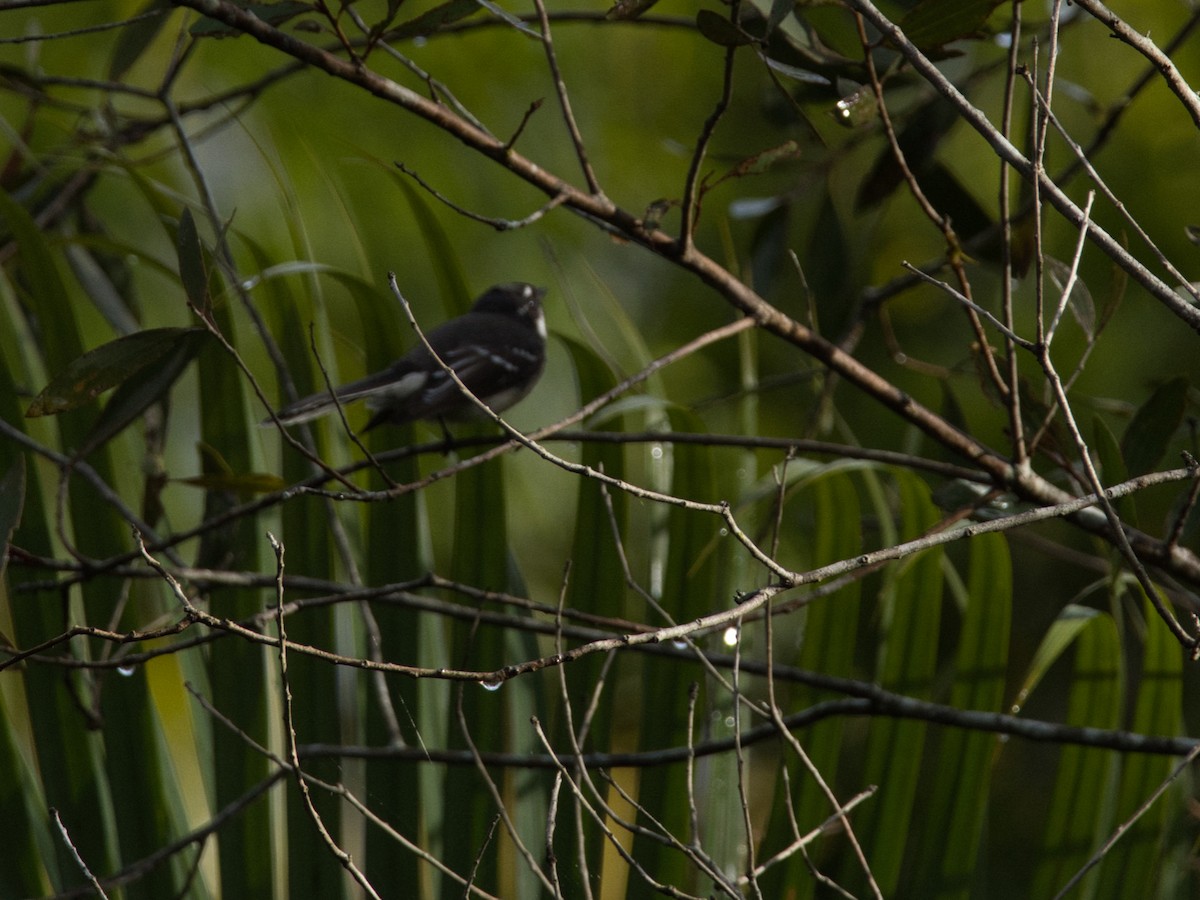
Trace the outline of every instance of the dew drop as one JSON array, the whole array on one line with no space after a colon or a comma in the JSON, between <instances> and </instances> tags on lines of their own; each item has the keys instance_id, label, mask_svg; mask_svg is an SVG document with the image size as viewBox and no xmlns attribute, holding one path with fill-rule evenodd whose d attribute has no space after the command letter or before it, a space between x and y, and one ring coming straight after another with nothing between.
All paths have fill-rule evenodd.
<instances>
[{"instance_id":1,"label":"dew drop","mask_svg":"<svg viewBox=\"0 0 1200 900\"><path fill-rule=\"evenodd\" d=\"M734 626L730 626L725 631L723 635L723 641L726 646L732 647L737 645L739 638L739 632L738 628Z\"/></svg>"},{"instance_id":2,"label":"dew drop","mask_svg":"<svg viewBox=\"0 0 1200 900\"><path fill-rule=\"evenodd\" d=\"M120 675L126 677L130 677L134 675L136 671L136 666L119 666L116 671Z\"/></svg>"},{"instance_id":3,"label":"dew drop","mask_svg":"<svg viewBox=\"0 0 1200 900\"><path fill-rule=\"evenodd\" d=\"M480 682L481 686L486 690L490 692L495 692L499 690L503 682L498 681L494 682L485 682Z\"/></svg>"}]
</instances>

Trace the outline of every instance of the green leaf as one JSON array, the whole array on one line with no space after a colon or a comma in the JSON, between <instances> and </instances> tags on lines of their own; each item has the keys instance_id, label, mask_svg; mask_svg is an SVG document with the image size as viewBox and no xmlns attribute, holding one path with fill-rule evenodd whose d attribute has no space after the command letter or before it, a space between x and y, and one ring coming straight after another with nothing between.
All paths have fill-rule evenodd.
<instances>
[{"instance_id":1,"label":"green leaf","mask_svg":"<svg viewBox=\"0 0 1200 900\"><path fill-rule=\"evenodd\" d=\"M164 0L149 0L134 17L149 13L154 14L125 25L120 30L110 62L108 77L111 81L121 81L126 72L136 63L169 19L169 13L173 6Z\"/></svg>"},{"instance_id":2,"label":"green leaf","mask_svg":"<svg viewBox=\"0 0 1200 900\"><path fill-rule=\"evenodd\" d=\"M957 39L976 35L983 27L995 7L999 5L1000 0L922 0L905 15L898 25L908 39L919 47L926 50L940 47Z\"/></svg>"},{"instance_id":3,"label":"green leaf","mask_svg":"<svg viewBox=\"0 0 1200 900\"><path fill-rule=\"evenodd\" d=\"M735 23L711 10L703 9L698 12L696 21L699 30L703 37L716 44L726 47L735 47L754 43L756 39L745 31Z\"/></svg>"},{"instance_id":4,"label":"green leaf","mask_svg":"<svg viewBox=\"0 0 1200 900\"><path fill-rule=\"evenodd\" d=\"M459 256L447 233L423 197L408 180L408 176L392 169L393 174L418 224L419 231L427 246L426 260L432 263L444 296L447 300L452 315L459 315L466 312L472 300L472 294L465 280L462 266L458 262Z\"/></svg>"},{"instance_id":5,"label":"green leaf","mask_svg":"<svg viewBox=\"0 0 1200 900\"><path fill-rule=\"evenodd\" d=\"M1182 718L1182 651L1179 643L1148 600L1143 597L1142 611L1146 622L1143 660L1130 729L1139 734L1171 736L1185 733ZM1161 796L1153 807L1139 817L1104 858L1097 881L1096 900L1118 900L1127 895L1122 887L1130 884L1149 885L1156 883L1156 874L1162 871L1162 855L1170 801ZM1129 820L1167 777L1176 764L1168 757L1146 754L1128 754L1123 760L1114 819L1121 822Z\"/></svg>"},{"instance_id":6,"label":"green leaf","mask_svg":"<svg viewBox=\"0 0 1200 900\"><path fill-rule=\"evenodd\" d=\"M1152 471L1164 457L1169 442L1181 424L1186 406L1189 384L1186 377L1178 376L1159 386L1135 414L1129 424L1122 439L1121 448L1129 474L1134 477Z\"/></svg>"},{"instance_id":7,"label":"green leaf","mask_svg":"<svg viewBox=\"0 0 1200 900\"><path fill-rule=\"evenodd\" d=\"M85 456L120 432L150 406L163 398L190 363L210 339L208 332L201 328L181 329L176 340L166 353L152 360L133 378L128 379L118 386L105 406L84 443L77 451L77 457Z\"/></svg>"},{"instance_id":8,"label":"green leaf","mask_svg":"<svg viewBox=\"0 0 1200 900\"><path fill-rule=\"evenodd\" d=\"M448 0L448 1L425 12L418 16L399 25L393 30L388 32L388 40L400 40L426 36L436 33L451 24L480 11L480 5L474 0Z\"/></svg>"},{"instance_id":9,"label":"green leaf","mask_svg":"<svg viewBox=\"0 0 1200 900\"><path fill-rule=\"evenodd\" d=\"M936 670L938 634L942 607L942 548L932 548L887 567L881 597L882 631L875 679L882 687L918 698L929 698ZM859 837L884 896L896 895L907 850L908 837L913 834L918 782L928 726L921 722L876 719L871 723L864 782L881 786L874 799L861 810ZM925 484L908 472L896 472L902 537L915 537L936 520L936 511L930 502Z\"/></svg>"},{"instance_id":10,"label":"green leaf","mask_svg":"<svg viewBox=\"0 0 1200 900\"><path fill-rule=\"evenodd\" d=\"M979 863L979 855L984 833L997 739L995 735L959 729L942 731L938 752L938 774L927 803L916 882L928 887L928 897L966 897ZM956 657L950 702L955 708L999 713L1003 704L1012 612L1012 565L1005 536L991 533L971 540L966 604Z\"/></svg>"},{"instance_id":11,"label":"green leaf","mask_svg":"<svg viewBox=\"0 0 1200 900\"><path fill-rule=\"evenodd\" d=\"M25 413L27 417L54 415L85 405L105 391L124 383L170 355L179 353L182 347L195 344L197 332L204 333L201 328L162 328L143 331L122 337L89 351L76 359L41 391ZM196 347L189 352L194 356Z\"/></svg>"},{"instance_id":12,"label":"green leaf","mask_svg":"<svg viewBox=\"0 0 1200 900\"><path fill-rule=\"evenodd\" d=\"M1056 618L1044 635L1035 653L1010 711L1014 715L1019 713L1028 696L1037 686L1050 668L1099 614L1096 610L1075 604L1068 604Z\"/></svg>"},{"instance_id":13,"label":"green leaf","mask_svg":"<svg viewBox=\"0 0 1200 900\"><path fill-rule=\"evenodd\" d=\"M176 239L180 278L189 301L197 310L207 310L209 306L208 279L204 251L190 209L184 208L179 220Z\"/></svg>"},{"instance_id":14,"label":"green leaf","mask_svg":"<svg viewBox=\"0 0 1200 900\"><path fill-rule=\"evenodd\" d=\"M1034 897L1052 897L1083 865L1092 853L1097 841L1110 830L1113 798L1113 768L1116 758L1112 751L1069 745L1061 749L1056 781L1045 825L1040 864L1034 874L1033 889L1024 895ZM1122 654L1116 626L1111 616L1093 610L1076 632L1074 662L1068 708L1065 724L1113 729L1119 724L1122 689ZM1080 896L1090 896L1090 890L1085 886Z\"/></svg>"}]
</instances>

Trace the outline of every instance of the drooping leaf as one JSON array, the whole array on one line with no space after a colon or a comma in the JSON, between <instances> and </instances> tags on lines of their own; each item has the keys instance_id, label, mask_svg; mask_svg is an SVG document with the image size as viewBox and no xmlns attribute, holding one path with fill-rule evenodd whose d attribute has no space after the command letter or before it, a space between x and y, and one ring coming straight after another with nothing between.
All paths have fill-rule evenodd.
<instances>
[{"instance_id":1,"label":"drooping leaf","mask_svg":"<svg viewBox=\"0 0 1200 900\"><path fill-rule=\"evenodd\" d=\"M120 432L151 405L164 397L175 382L209 339L208 331L200 328L183 329L167 352L149 362L144 368L118 386L94 425L85 442L76 452L79 457L85 456Z\"/></svg>"},{"instance_id":2,"label":"drooping leaf","mask_svg":"<svg viewBox=\"0 0 1200 900\"><path fill-rule=\"evenodd\" d=\"M420 224L420 233L427 246L428 252L426 257L433 265L440 286L449 306L448 312L458 315L466 312L471 302L471 292L465 280L464 269L457 261L459 257L445 229L438 220L424 198L412 185L403 173L391 170L415 218Z\"/></svg>"},{"instance_id":3,"label":"drooping leaf","mask_svg":"<svg viewBox=\"0 0 1200 900\"><path fill-rule=\"evenodd\" d=\"M1121 442L1122 453L1130 476L1137 476L1152 471L1166 453L1168 444L1182 422L1187 400L1188 380L1182 375L1161 384L1134 415L1127 428Z\"/></svg>"},{"instance_id":4,"label":"drooping leaf","mask_svg":"<svg viewBox=\"0 0 1200 900\"><path fill-rule=\"evenodd\" d=\"M400 40L426 36L436 33L451 24L467 17L479 11L480 7L476 0L449 0L401 24L388 33L389 40Z\"/></svg>"},{"instance_id":5,"label":"drooping leaf","mask_svg":"<svg viewBox=\"0 0 1200 900\"><path fill-rule=\"evenodd\" d=\"M172 5L164 0L149 0L133 18L137 20L127 24L121 29L110 61L108 78L112 81L121 81L123 76L137 61L153 41L167 21Z\"/></svg>"},{"instance_id":6,"label":"drooping leaf","mask_svg":"<svg viewBox=\"0 0 1200 900\"><path fill-rule=\"evenodd\" d=\"M190 209L185 208L180 217L176 236L180 278L190 303L198 310L208 309L208 282L203 249Z\"/></svg>"},{"instance_id":7,"label":"drooping leaf","mask_svg":"<svg viewBox=\"0 0 1200 900\"><path fill-rule=\"evenodd\" d=\"M26 412L27 417L58 414L84 405L105 391L122 384L179 349L181 345L195 340L194 333L204 331L198 328L160 328L143 331L117 339L87 352L75 360L40 392Z\"/></svg>"},{"instance_id":8,"label":"drooping leaf","mask_svg":"<svg viewBox=\"0 0 1200 900\"><path fill-rule=\"evenodd\" d=\"M906 14L898 24L908 39L922 49L939 48L955 40L974 35L980 31L995 7L999 5L999 0L922 0Z\"/></svg>"},{"instance_id":9,"label":"drooping leaf","mask_svg":"<svg viewBox=\"0 0 1200 900\"><path fill-rule=\"evenodd\" d=\"M76 279L86 292L93 304L118 334L130 334L140 330L140 325L130 305L90 249L80 244L70 243L64 248L65 256Z\"/></svg>"},{"instance_id":10,"label":"drooping leaf","mask_svg":"<svg viewBox=\"0 0 1200 900\"><path fill-rule=\"evenodd\" d=\"M1026 672L1025 677L1012 705L1011 713L1018 714L1029 694L1034 690L1051 667L1099 614L1093 609L1075 604L1069 604L1061 612L1045 633Z\"/></svg>"},{"instance_id":11,"label":"drooping leaf","mask_svg":"<svg viewBox=\"0 0 1200 900\"><path fill-rule=\"evenodd\" d=\"M746 32L735 23L711 10L703 9L697 13L697 26L702 36L714 43L726 47L733 47L746 45L754 42L755 38Z\"/></svg>"},{"instance_id":12,"label":"drooping leaf","mask_svg":"<svg viewBox=\"0 0 1200 900\"><path fill-rule=\"evenodd\" d=\"M915 110L898 130L897 143L905 158L910 170L920 179L923 174L932 169L939 144L958 119L957 112L950 104L939 97L935 97ZM860 211L873 208L889 196L905 179L891 146L884 146L875 163L861 185L855 199L855 208Z\"/></svg>"}]
</instances>

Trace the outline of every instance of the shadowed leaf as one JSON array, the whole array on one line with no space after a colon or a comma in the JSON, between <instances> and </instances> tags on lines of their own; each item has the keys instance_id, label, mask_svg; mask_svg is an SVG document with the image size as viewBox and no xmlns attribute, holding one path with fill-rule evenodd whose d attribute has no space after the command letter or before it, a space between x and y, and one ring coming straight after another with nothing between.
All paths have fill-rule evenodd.
<instances>
[{"instance_id":1,"label":"shadowed leaf","mask_svg":"<svg viewBox=\"0 0 1200 900\"><path fill-rule=\"evenodd\" d=\"M908 12L898 25L911 42L924 49L937 48L958 39L974 35L983 27L992 11L998 4L998 0L924 0Z\"/></svg>"},{"instance_id":2,"label":"shadowed leaf","mask_svg":"<svg viewBox=\"0 0 1200 900\"><path fill-rule=\"evenodd\" d=\"M208 284L203 249L196 228L194 219L189 209L185 208L180 217L178 230L176 236L180 278L190 303L199 310L208 308Z\"/></svg>"},{"instance_id":3,"label":"shadowed leaf","mask_svg":"<svg viewBox=\"0 0 1200 900\"><path fill-rule=\"evenodd\" d=\"M196 340L188 335L205 332L198 328L162 328L147 330L123 337L89 351L75 360L40 392L26 412L27 417L58 414L85 405L110 388L117 387L179 349L181 344Z\"/></svg>"},{"instance_id":4,"label":"shadowed leaf","mask_svg":"<svg viewBox=\"0 0 1200 900\"><path fill-rule=\"evenodd\" d=\"M1130 476L1137 476L1152 471L1165 455L1168 443L1182 422L1187 398L1188 380L1181 376L1167 381L1158 388L1134 415L1122 439L1121 448Z\"/></svg>"},{"instance_id":5,"label":"shadowed leaf","mask_svg":"<svg viewBox=\"0 0 1200 900\"><path fill-rule=\"evenodd\" d=\"M730 47L742 46L754 42L754 38L743 30L735 23L711 10L700 10L697 15L697 26L701 34L710 41L721 46Z\"/></svg>"},{"instance_id":6,"label":"shadowed leaf","mask_svg":"<svg viewBox=\"0 0 1200 900\"><path fill-rule=\"evenodd\" d=\"M415 18L401 24L393 31L388 32L388 40L410 39L434 34L448 25L465 18L480 10L479 4L473 0L447 0L449 1L423 13Z\"/></svg>"}]
</instances>

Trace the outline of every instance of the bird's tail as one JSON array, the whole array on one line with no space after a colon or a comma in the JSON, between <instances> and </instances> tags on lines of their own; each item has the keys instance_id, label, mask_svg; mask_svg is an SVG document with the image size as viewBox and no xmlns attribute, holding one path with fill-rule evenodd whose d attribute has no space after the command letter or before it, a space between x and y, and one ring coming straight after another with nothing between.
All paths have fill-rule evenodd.
<instances>
[{"instance_id":1,"label":"bird's tail","mask_svg":"<svg viewBox=\"0 0 1200 900\"><path fill-rule=\"evenodd\" d=\"M395 389L398 374L391 370L386 370L339 387L332 393L325 391L302 398L277 411L276 417L282 425L292 425L304 423L329 413L335 408L335 394L338 403L345 404L377 394L386 389ZM264 425L271 425L273 420L269 418L260 423Z\"/></svg>"}]
</instances>

